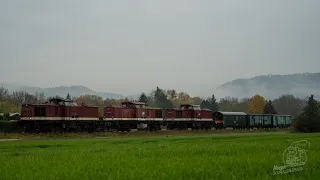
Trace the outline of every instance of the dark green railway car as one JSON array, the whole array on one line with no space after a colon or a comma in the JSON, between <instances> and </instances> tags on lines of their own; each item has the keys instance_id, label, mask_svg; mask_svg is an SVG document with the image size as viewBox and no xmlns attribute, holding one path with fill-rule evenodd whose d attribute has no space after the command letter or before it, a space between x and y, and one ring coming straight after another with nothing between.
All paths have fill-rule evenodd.
<instances>
[{"instance_id":1,"label":"dark green railway car","mask_svg":"<svg viewBox=\"0 0 320 180\"><path fill-rule=\"evenodd\" d=\"M252 128L256 127L257 128L274 128L278 127L281 128L285 128L289 127L292 123L292 116L290 115L286 115L268 114L250 114L248 115L249 123L249 127Z\"/></svg>"},{"instance_id":2,"label":"dark green railway car","mask_svg":"<svg viewBox=\"0 0 320 180\"><path fill-rule=\"evenodd\" d=\"M243 112L227 112L219 111L213 113L213 119L216 125L217 130L218 129L223 128L232 128L236 129L249 128L287 128L292 125L293 117L290 115L267 114L247 114Z\"/></svg>"},{"instance_id":3,"label":"dark green railway car","mask_svg":"<svg viewBox=\"0 0 320 180\"><path fill-rule=\"evenodd\" d=\"M214 121L219 122L223 121L222 122L222 126L225 128L230 127L237 129L238 128L246 128L248 123L247 116L247 114L243 112L229 112L217 111L219 112L214 112L213 115Z\"/></svg>"},{"instance_id":4,"label":"dark green railway car","mask_svg":"<svg viewBox=\"0 0 320 180\"><path fill-rule=\"evenodd\" d=\"M249 123L249 127L252 128L254 127L259 128L271 128L273 127L273 123L272 118L273 120L273 115L267 114L250 114L248 115Z\"/></svg>"},{"instance_id":5,"label":"dark green railway car","mask_svg":"<svg viewBox=\"0 0 320 180\"><path fill-rule=\"evenodd\" d=\"M293 117L294 116L288 115L273 115L273 127L286 128L292 125Z\"/></svg>"}]
</instances>

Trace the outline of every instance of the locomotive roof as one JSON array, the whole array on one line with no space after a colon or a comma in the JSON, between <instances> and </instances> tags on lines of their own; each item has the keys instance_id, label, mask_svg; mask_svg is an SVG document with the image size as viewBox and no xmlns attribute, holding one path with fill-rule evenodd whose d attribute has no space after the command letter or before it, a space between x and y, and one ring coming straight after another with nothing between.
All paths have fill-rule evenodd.
<instances>
[{"instance_id":1,"label":"locomotive roof","mask_svg":"<svg viewBox=\"0 0 320 180\"><path fill-rule=\"evenodd\" d=\"M253 115L254 116L259 115L270 116L268 115L279 116L293 116L291 115L276 114L247 114L249 115Z\"/></svg>"},{"instance_id":2,"label":"locomotive roof","mask_svg":"<svg viewBox=\"0 0 320 180\"><path fill-rule=\"evenodd\" d=\"M248 115L244 112L226 112L222 111L218 111L215 113L220 113L224 115Z\"/></svg>"},{"instance_id":3,"label":"locomotive roof","mask_svg":"<svg viewBox=\"0 0 320 180\"><path fill-rule=\"evenodd\" d=\"M126 103L133 104L139 104L144 105L146 103L142 102L139 102L129 101L125 101L120 104L122 104Z\"/></svg>"},{"instance_id":4,"label":"locomotive roof","mask_svg":"<svg viewBox=\"0 0 320 180\"><path fill-rule=\"evenodd\" d=\"M61 102L64 103L65 106L71 106L88 107L99 107L97 106L92 106L84 104L79 104L74 101L75 100L67 100L62 98L56 97L57 98L52 98L45 102L39 103L25 103L21 105L24 106L28 105L37 106L59 106Z\"/></svg>"},{"instance_id":5,"label":"locomotive roof","mask_svg":"<svg viewBox=\"0 0 320 180\"><path fill-rule=\"evenodd\" d=\"M179 106L189 106L196 107L200 107L200 105L186 104L182 104Z\"/></svg>"},{"instance_id":6,"label":"locomotive roof","mask_svg":"<svg viewBox=\"0 0 320 180\"><path fill-rule=\"evenodd\" d=\"M144 108L149 109L161 109L163 108L153 107L147 106Z\"/></svg>"},{"instance_id":7,"label":"locomotive roof","mask_svg":"<svg viewBox=\"0 0 320 180\"><path fill-rule=\"evenodd\" d=\"M68 100L61 98L55 97L57 98L53 98L49 99L49 102L55 101L56 102L73 102L73 100Z\"/></svg>"},{"instance_id":8,"label":"locomotive roof","mask_svg":"<svg viewBox=\"0 0 320 180\"><path fill-rule=\"evenodd\" d=\"M60 106L59 104L49 103L38 103L32 104L24 103L26 104L22 104L22 106ZM72 103L65 104L65 106L69 106L84 107L99 107L97 106L87 105L83 105L75 103L76 102L70 102Z\"/></svg>"}]
</instances>

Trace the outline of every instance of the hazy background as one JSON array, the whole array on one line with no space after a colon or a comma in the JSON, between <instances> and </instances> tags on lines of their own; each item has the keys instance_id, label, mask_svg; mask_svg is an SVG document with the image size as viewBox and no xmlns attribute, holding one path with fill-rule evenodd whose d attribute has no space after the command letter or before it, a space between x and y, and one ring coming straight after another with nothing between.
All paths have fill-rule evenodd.
<instances>
[{"instance_id":1,"label":"hazy background","mask_svg":"<svg viewBox=\"0 0 320 180\"><path fill-rule=\"evenodd\" d=\"M113 1L101 0L90 1L78 0L56 0L52 1L34 0L0 0L0 82L14 82L32 86L47 87L66 85L84 85L98 91L105 91L126 94L132 94L153 89L157 86L164 88L174 88L179 91L185 91L193 95L210 95L215 87L228 81L238 78L244 78L262 74L281 74L311 72L319 71L320 43L320 0L236 0L232 1L222 0L202 0L198 1L186 0L130 0Z\"/></svg>"}]
</instances>

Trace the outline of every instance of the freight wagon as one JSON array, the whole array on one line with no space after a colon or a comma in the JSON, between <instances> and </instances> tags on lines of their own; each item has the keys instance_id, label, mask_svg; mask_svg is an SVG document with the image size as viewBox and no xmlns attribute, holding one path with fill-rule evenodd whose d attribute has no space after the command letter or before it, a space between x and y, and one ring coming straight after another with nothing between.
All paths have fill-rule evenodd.
<instances>
[{"instance_id":1,"label":"freight wagon","mask_svg":"<svg viewBox=\"0 0 320 180\"><path fill-rule=\"evenodd\" d=\"M287 128L292 125L293 116L289 115L267 114L247 114L243 112L225 112L219 111L213 113L213 116L216 121L220 121L224 123L221 124L222 128L232 128L236 129L253 128Z\"/></svg>"}]
</instances>

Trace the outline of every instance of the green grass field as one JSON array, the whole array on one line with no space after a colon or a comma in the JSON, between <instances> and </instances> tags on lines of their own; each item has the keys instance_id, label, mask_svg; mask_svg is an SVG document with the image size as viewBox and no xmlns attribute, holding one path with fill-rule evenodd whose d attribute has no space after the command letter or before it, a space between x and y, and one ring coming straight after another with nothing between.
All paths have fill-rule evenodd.
<instances>
[{"instance_id":1,"label":"green grass field","mask_svg":"<svg viewBox=\"0 0 320 180\"><path fill-rule=\"evenodd\" d=\"M220 134L201 136L168 136L146 137L101 138L46 140L24 140L0 142L0 171L1 179L43 179L47 180L54 179L157 179L193 179L197 180L204 179L260 179L310 179L314 180L320 178L320 134L267 133L259 134L251 134L236 133L232 134ZM302 171L284 174L273 175L273 167L283 165L282 156L285 149L293 142L299 140L308 140L312 146L307 153L307 162Z\"/></svg>"}]
</instances>

